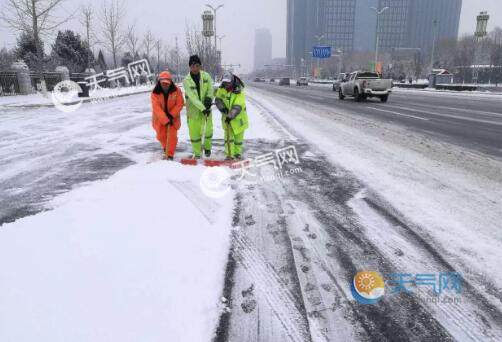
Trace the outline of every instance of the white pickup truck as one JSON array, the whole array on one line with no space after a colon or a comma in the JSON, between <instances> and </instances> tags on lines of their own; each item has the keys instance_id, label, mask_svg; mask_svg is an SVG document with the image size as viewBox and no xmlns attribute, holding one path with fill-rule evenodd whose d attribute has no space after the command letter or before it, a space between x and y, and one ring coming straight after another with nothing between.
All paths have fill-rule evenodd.
<instances>
[{"instance_id":1,"label":"white pickup truck","mask_svg":"<svg viewBox=\"0 0 502 342\"><path fill-rule=\"evenodd\" d=\"M342 100L347 96L352 96L358 102L367 99L365 98L378 97L383 102L387 102L389 96L392 91L392 79L382 79L377 73L371 72L356 71L348 75L339 88L339 99Z\"/></svg>"}]
</instances>

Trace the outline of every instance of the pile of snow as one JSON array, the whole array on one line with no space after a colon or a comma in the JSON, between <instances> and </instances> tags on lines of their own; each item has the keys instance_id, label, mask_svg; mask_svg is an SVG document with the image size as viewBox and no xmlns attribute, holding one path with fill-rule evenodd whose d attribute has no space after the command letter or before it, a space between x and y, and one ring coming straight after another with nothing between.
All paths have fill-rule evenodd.
<instances>
[{"instance_id":1,"label":"pile of snow","mask_svg":"<svg viewBox=\"0 0 502 342\"><path fill-rule=\"evenodd\" d=\"M63 342L93 341L205 341L213 335L220 311L219 304L229 244L229 233L231 225L232 193L218 200L205 197L198 186L203 167L186 168L178 164L160 162L137 165L119 172L109 179L69 192L53 201L54 209L2 226L0 230L0 342L39 341Z\"/></svg>"}]
</instances>

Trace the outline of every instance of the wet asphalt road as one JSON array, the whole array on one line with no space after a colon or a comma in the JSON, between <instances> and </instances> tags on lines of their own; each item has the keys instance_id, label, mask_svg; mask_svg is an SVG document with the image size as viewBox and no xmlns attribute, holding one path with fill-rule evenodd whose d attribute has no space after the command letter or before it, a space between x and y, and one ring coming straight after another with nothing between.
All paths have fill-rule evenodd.
<instances>
[{"instance_id":1,"label":"wet asphalt road","mask_svg":"<svg viewBox=\"0 0 502 342\"><path fill-rule=\"evenodd\" d=\"M293 98L313 104L329 106L335 111L357 115L402 125L410 129L433 136L438 139L490 155L500 157L502 156L502 96L492 95L458 94L446 93L440 94L423 91L396 89L390 98L388 103L381 103L379 99L370 99L356 104L351 97L341 101L331 87L323 85L311 85L307 87L298 87L293 85L289 87L266 83L250 83L251 86L280 96Z\"/></svg>"}]
</instances>

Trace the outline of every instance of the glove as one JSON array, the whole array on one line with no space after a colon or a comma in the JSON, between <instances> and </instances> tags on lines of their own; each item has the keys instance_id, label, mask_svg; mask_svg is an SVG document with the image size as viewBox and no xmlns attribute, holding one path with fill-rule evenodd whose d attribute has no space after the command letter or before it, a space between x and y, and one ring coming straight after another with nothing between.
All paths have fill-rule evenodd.
<instances>
[{"instance_id":1,"label":"glove","mask_svg":"<svg viewBox=\"0 0 502 342\"><path fill-rule=\"evenodd\" d=\"M203 103L206 108L206 109L210 109L212 105L212 99L208 97L205 98Z\"/></svg>"},{"instance_id":2,"label":"glove","mask_svg":"<svg viewBox=\"0 0 502 342\"><path fill-rule=\"evenodd\" d=\"M216 98L215 100L215 104L219 111L224 114L228 114L228 110L225 106L224 102L219 98Z\"/></svg>"},{"instance_id":3,"label":"glove","mask_svg":"<svg viewBox=\"0 0 502 342\"><path fill-rule=\"evenodd\" d=\"M207 117L208 116L211 114L211 109L207 109L203 111L203 115L204 113Z\"/></svg>"},{"instance_id":4,"label":"glove","mask_svg":"<svg viewBox=\"0 0 502 342\"><path fill-rule=\"evenodd\" d=\"M242 107L238 105L234 105L228 115L228 119L229 117L231 120L238 116L241 112L242 111Z\"/></svg>"},{"instance_id":5,"label":"glove","mask_svg":"<svg viewBox=\"0 0 502 342\"><path fill-rule=\"evenodd\" d=\"M166 113L167 118L168 118L170 126L171 125L173 125L174 121L174 117L169 113Z\"/></svg>"},{"instance_id":6,"label":"glove","mask_svg":"<svg viewBox=\"0 0 502 342\"><path fill-rule=\"evenodd\" d=\"M229 124L230 124L230 123L232 119L231 120L228 116L225 120L226 123Z\"/></svg>"}]
</instances>

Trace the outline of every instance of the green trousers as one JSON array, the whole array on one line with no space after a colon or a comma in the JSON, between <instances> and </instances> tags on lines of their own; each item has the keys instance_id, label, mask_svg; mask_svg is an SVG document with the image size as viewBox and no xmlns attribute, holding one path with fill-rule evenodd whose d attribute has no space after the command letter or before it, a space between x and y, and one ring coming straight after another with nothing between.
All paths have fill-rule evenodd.
<instances>
[{"instance_id":1,"label":"green trousers","mask_svg":"<svg viewBox=\"0 0 502 342\"><path fill-rule=\"evenodd\" d=\"M188 116L187 122L189 129L189 134L191 141L193 152L196 157L200 157L202 154L202 143L205 150L211 151L212 147L213 129L213 124L212 115L206 116L201 112L194 115Z\"/></svg>"},{"instance_id":2,"label":"green trousers","mask_svg":"<svg viewBox=\"0 0 502 342\"><path fill-rule=\"evenodd\" d=\"M225 153L226 157L234 157L237 155L243 156L242 155L244 140L244 131L239 134L234 134L234 133L230 125L224 122L223 126L225 134Z\"/></svg>"}]
</instances>

